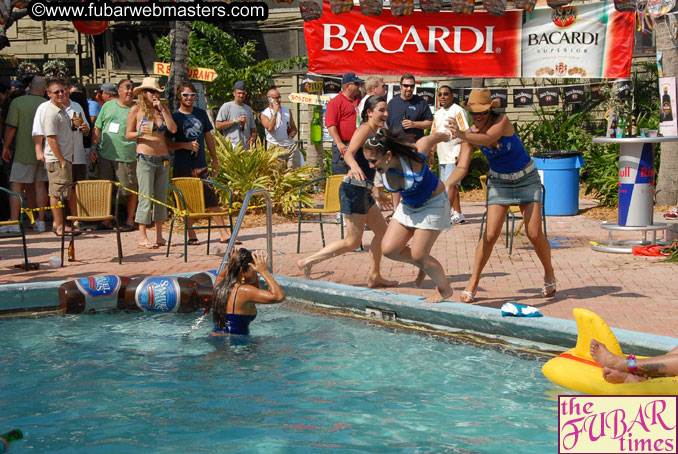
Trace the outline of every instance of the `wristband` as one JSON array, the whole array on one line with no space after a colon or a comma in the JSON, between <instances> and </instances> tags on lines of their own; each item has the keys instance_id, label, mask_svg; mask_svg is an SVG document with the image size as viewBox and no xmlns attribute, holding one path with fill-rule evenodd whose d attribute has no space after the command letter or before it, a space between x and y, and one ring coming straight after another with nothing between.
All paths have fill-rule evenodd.
<instances>
[{"instance_id":1,"label":"wristband","mask_svg":"<svg viewBox=\"0 0 678 454\"><path fill-rule=\"evenodd\" d=\"M141 137L142 135L140 128L138 132L138 137Z\"/></svg>"},{"instance_id":2,"label":"wristband","mask_svg":"<svg viewBox=\"0 0 678 454\"><path fill-rule=\"evenodd\" d=\"M628 368L628 372L632 374L637 374L637 363L635 355L631 354L629 355L628 355L626 359L626 363Z\"/></svg>"}]
</instances>

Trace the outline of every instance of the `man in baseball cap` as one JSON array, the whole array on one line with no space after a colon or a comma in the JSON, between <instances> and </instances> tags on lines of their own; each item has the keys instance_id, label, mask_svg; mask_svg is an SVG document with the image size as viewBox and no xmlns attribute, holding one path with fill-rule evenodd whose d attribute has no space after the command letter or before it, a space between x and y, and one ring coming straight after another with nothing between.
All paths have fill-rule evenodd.
<instances>
[{"instance_id":1,"label":"man in baseball cap","mask_svg":"<svg viewBox=\"0 0 678 454\"><path fill-rule=\"evenodd\" d=\"M105 103L109 100L117 98L118 94L117 88L115 83L110 82L100 85L100 90L103 103Z\"/></svg>"},{"instance_id":2,"label":"man in baseball cap","mask_svg":"<svg viewBox=\"0 0 678 454\"><path fill-rule=\"evenodd\" d=\"M364 81L357 77L356 73L347 73L342 77L341 84L341 92L330 101L326 108L325 122L328 129L329 134L332 139L332 174L344 174L348 173L349 167L344 161L343 155L348 149L348 145L354 132L355 132L357 123L357 114L356 109L359 103L360 88Z\"/></svg>"}]
</instances>

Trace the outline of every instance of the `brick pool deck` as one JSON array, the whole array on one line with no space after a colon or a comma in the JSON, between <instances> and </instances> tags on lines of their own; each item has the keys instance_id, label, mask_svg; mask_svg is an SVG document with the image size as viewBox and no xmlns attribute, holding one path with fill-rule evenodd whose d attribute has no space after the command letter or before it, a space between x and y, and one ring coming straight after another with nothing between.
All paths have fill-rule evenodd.
<instances>
[{"instance_id":1,"label":"brick pool deck","mask_svg":"<svg viewBox=\"0 0 678 454\"><path fill-rule=\"evenodd\" d=\"M504 245L504 236L499 240L484 272L478 292L476 305L498 308L506 301L513 301L538 307L545 316L573 320L572 308L583 307L598 313L610 326L659 335L678 337L678 264L662 262L662 258L654 258L596 252L590 248L589 241L603 241L608 234L600 228L600 222L580 214L576 216L547 217L547 226L558 283L558 292L556 298L544 299L538 295L542 284L542 268L525 235L516 235L512 256ZM40 270L27 272L15 269L14 265L23 262L20 237L0 235L0 284L45 281L55 281L100 274L114 274L130 276L169 274L219 268L223 253L206 256L204 243L200 246L189 246L189 262L183 262L183 244L172 246L169 257L165 257L165 249L149 250L137 248L137 232L122 233L124 260L122 266L117 263L115 232L91 232L76 238L76 261L59 268L50 268L47 262L50 256L59 255L60 241L52 232L34 233L30 229L27 238L30 261L40 263ZM469 222L442 233L434 247L433 254L444 266L455 292L451 300L456 301L469 276L485 203L465 202L461 206ZM303 224L301 254L296 254L297 224L273 225L273 273L296 277L302 277L295 264L298 259L319 249L321 244L318 224ZM312 279L365 287L369 264L368 252L352 252L317 265L312 270ZM421 290L412 286L416 271L412 266L384 259L382 263L383 276L397 280L401 283L385 291L428 296L434 287L429 279ZM265 227L242 229L238 237L246 248L266 250ZM329 242L339 237L339 227L327 225L324 229ZM615 234L615 239L640 239L640 233ZM594 206L591 200L581 200L581 210ZM367 230L362 243L368 246L373 234ZM198 231L199 239L206 240L206 233Z\"/></svg>"}]
</instances>

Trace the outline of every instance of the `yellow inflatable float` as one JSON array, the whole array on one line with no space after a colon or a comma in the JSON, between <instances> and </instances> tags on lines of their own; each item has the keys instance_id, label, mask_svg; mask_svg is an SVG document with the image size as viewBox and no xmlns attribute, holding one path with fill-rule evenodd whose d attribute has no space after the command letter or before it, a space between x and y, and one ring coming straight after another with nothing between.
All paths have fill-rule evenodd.
<instances>
[{"instance_id":1,"label":"yellow inflatable float","mask_svg":"<svg viewBox=\"0 0 678 454\"><path fill-rule=\"evenodd\" d=\"M578 329L578 337L576 346L569 350L548 361L542 368L543 374L555 384L571 389L590 394L603 395L673 395L678 393L678 377L653 378L642 382L632 383L612 384L603 379L601 366L596 363L591 356L589 351L591 339L595 339L606 345L610 352L624 356L618 341L612 331L598 315L586 309L576 308L573 311Z\"/></svg>"}]
</instances>

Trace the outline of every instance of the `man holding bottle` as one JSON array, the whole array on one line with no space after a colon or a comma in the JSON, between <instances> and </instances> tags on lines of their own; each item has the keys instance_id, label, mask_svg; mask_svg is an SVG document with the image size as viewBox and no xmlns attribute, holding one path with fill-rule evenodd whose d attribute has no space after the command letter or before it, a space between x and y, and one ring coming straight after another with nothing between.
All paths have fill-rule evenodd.
<instances>
[{"instance_id":1,"label":"man holding bottle","mask_svg":"<svg viewBox=\"0 0 678 454\"><path fill-rule=\"evenodd\" d=\"M247 94L245 82L240 80L235 82L233 92L234 100L224 103L219 110L216 119L216 129L221 130L223 134L229 141L233 147L240 145L247 150L254 144L256 137L256 127L253 113L251 108L244 103Z\"/></svg>"},{"instance_id":2,"label":"man holding bottle","mask_svg":"<svg viewBox=\"0 0 678 454\"><path fill-rule=\"evenodd\" d=\"M267 108L260 113L260 120L266 131L267 149L276 146L283 148L286 152L278 156L279 159L285 162L288 168L294 169L301 166L301 154L298 145L294 139L297 133L297 128L291 115L290 111L287 107L281 106L281 95L277 89L273 88L267 92L267 96L269 104Z\"/></svg>"},{"instance_id":3,"label":"man holding bottle","mask_svg":"<svg viewBox=\"0 0 678 454\"><path fill-rule=\"evenodd\" d=\"M423 137L425 130L431 128L433 121L433 116L426 100L419 96L414 94L416 81L414 76L410 74L404 74L400 80L400 95L392 98L388 105L388 114L387 125L390 131L397 135L399 132L403 132L413 143Z\"/></svg>"}]
</instances>

